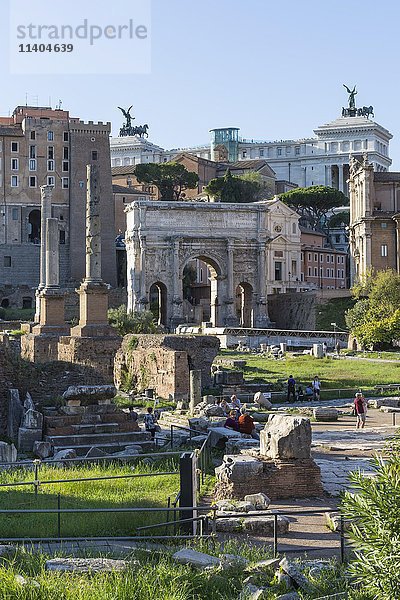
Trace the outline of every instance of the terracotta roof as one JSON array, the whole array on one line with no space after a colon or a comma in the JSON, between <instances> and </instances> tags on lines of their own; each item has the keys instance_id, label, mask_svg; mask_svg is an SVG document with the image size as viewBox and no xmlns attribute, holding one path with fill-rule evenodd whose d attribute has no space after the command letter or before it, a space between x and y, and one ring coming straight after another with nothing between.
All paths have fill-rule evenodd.
<instances>
[{"instance_id":1,"label":"terracotta roof","mask_svg":"<svg viewBox=\"0 0 400 600\"><path fill-rule=\"evenodd\" d=\"M229 168L233 175L235 171L249 170L247 171L258 171L263 168L267 168L270 173L271 177L275 177L275 173L266 160L260 159L255 159L253 160L245 160L237 161L232 163L226 162L222 162L218 163L217 170L219 171L223 170L225 171Z\"/></svg>"},{"instance_id":2,"label":"terracotta roof","mask_svg":"<svg viewBox=\"0 0 400 600\"><path fill-rule=\"evenodd\" d=\"M24 137L24 135L21 126L17 125L1 125L0 123L0 136Z\"/></svg>"},{"instance_id":3,"label":"terracotta roof","mask_svg":"<svg viewBox=\"0 0 400 600\"><path fill-rule=\"evenodd\" d=\"M147 192L144 192L138 188L125 186L114 184L113 183L112 188L113 193L123 194L128 195L128 194L135 195L151 195Z\"/></svg>"},{"instance_id":4,"label":"terracotta roof","mask_svg":"<svg viewBox=\"0 0 400 600\"><path fill-rule=\"evenodd\" d=\"M124 175L133 174L135 169L135 165L126 165L124 166L117 166L111 167L112 176L113 175Z\"/></svg>"}]
</instances>

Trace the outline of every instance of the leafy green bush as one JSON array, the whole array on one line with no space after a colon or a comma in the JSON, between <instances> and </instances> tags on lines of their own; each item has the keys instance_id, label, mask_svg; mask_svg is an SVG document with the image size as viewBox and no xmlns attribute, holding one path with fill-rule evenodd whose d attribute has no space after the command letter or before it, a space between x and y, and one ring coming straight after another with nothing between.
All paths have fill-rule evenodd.
<instances>
[{"instance_id":1,"label":"leafy green bush","mask_svg":"<svg viewBox=\"0 0 400 600\"><path fill-rule=\"evenodd\" d=\"M126 305L122 305L117 308L108 310L108 318L110 325L117 329L118 333L123 336L132 333L143 334L156 333L160 330L154 320L154 316L151 311L127 313Z\"/></svg>"},{"instance_id":2,"label":"leafy green bush","mask_svg":"<svg viewBox=\"0 0 400 600\"><path fill-rule=\"evenodd\" d=\"M392 600L400 597L399 565L400 561L400 434L391 440L385 461L382 457L376 457L373 461L374 477L365 477L361 471L353 472L350 477L354 490L345 492L342 500L341 509L345 517L352 520L349 537L355 552L355 557L350 564L349 569L362 590L381 600Z\"/></svg>"}]
</instances>

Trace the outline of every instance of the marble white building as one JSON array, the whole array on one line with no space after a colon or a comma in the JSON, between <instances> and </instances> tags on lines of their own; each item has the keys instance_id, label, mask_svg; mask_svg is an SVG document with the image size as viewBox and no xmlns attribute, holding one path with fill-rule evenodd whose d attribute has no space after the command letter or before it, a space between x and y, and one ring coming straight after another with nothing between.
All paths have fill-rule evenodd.
<instances>
[{"instance_id":1,"label":"marble white building","mask_svg":"<svg viewBox=\"0 0 400 600\"><path fill-rule=\"evenodd\" d=\"M206 144L183 149L179 148L166 150L144 139L135 136L111 138L111 158L112 166L121 166L152 162L167 162L183 151L211 160L227 160L234 162L241 160L265 159L275 172L277 180L288 181L303 187L315 185L326 185L341 190L348 196L349 163L351 155L359 159L366 152L375 172L387 172L392 162L389 155L389 144L392 134L382 126L365 116L345 116L318 127L314 131L315 137L286 140L270 141L242 138L237 127L220 128L211 130L212 137L210 145Z\"/></svg>"}]
</instances>

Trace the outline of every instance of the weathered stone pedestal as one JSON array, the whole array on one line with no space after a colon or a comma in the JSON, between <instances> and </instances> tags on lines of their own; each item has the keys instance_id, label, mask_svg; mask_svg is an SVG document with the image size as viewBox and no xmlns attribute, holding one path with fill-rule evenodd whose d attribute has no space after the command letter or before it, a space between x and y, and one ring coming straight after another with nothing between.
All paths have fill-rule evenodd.
<instances>
[{"instance_id":1,"label":"weathered stone pedestal","mask_svg":"<svg viewBox=\"0 0 400 600\"><path fill-rule=\"evenodd\" d=\"M282 499L295 497L300 498L318 496L323 494L320 472L319 468L311 457L311 425L309 419L282 415L274 415L266 425L260 436L260 456L238 455L225 455L223 464L215 470L217 478L216 493L217 498L234 498L243 499L245 495L262 492L272 500Z\"/></svg>"},{"instance_id":2,"label":"weathered stone pedestal","mask_svg":"<svg viewBox=\"0 0 400 600\"><path fill-rule=\"evenodd\" d=\"M65 335L69 333L69 328L64 322L64 293L58 288L46 288L39 293L40 303L40 323L34 326L31 334L24 335L21 339L21 356L25 359L37 363L44 363L58 360L58 343L61 335Z\"/></svg>"},{"instance_id":3,"label":"weathered stone pedestal","mask_svg":"<svg viewBox=\"0 0 400 600\"><path fill-rule=\"evenodd\" d=\"M79 324L71 329L70 336L61 336L58 345L58 359L62 361L71 362L91 367L106 381L113 381L114 363L115 356L121 344L121 339L116 332L107 322L108 296L108 287L102 282L91 282L85 280L78 291L80 298L80 317Z\"/></svg>"}]
</instances>

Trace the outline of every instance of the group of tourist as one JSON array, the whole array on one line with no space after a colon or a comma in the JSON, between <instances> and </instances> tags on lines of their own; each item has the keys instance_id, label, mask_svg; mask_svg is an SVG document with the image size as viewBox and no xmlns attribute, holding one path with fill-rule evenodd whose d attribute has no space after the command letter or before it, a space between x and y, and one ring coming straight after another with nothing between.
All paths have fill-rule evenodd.
<instances>
[{"instance_id":1,"label":"group of tourist","mask_svg":"<svg viewBox=\"0 0 400 600\"><path fill-rule=\"evenodd\" d=\"M318 376L315 376L313 381L303 389L303 387L299 384L297 387L296 381L292 375L290 375L287 381L287 401L290 402L309 400L320 400L321 384Z\"/></svg>"},{"instance_id":2,"label":"group of tourist","mask_svg":"<svg viewBox=\"0 0 400 600\"><path fill-rule=\"evenodd\" d=\"M236 395L232 395L229 404L225 399L217 400L217 402L224 411L225 415L228 417L225 422L224 427L237 431L241 433L250 435L254 439L259 440L259 436L256 431L253 418L249 415L244 407L243 408L240 401Z\"/></svg>"}]
</instances>

